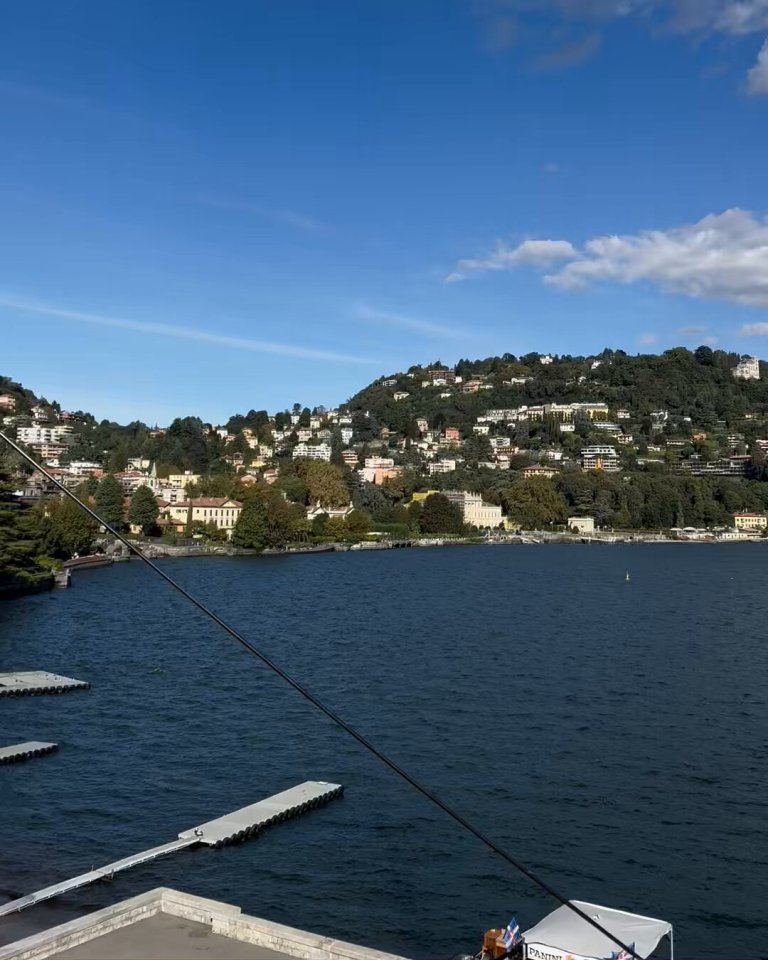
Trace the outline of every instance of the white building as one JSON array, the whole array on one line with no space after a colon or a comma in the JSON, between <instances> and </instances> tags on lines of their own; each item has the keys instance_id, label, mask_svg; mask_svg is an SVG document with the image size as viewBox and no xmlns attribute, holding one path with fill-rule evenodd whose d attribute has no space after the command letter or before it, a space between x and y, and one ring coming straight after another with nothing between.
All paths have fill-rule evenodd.
<instances>
[{"instance_id":1,"label":"white building","mask_svg":"<svg viewBox=\"0 0 768 960\"><path fill-rule=\"evenodd\" d=\"M304 458L324 461L329 462L331 458L331 446L328 444L311 445L306 443L299 443L294 447L293 454L293 459Z\"/></svg>"},{"instance_id":2,"label":"white building","mask_svg":"<svg viewBox=\"0 0 768 960\"><path fill-rule=\"evenodd\" d=\"M77 477L89 476L96 472L100 472L102 469L100 464L92 461L71 461L69 465L70 472Z\"/></svg>"},{"instance_id":3,"label":"white building","mask_svg":"<svg viewBox=\"0 0 768 960\"><path fill-rule=\"evenodd\" d=\"M500 526L503 522L502 508L496 505L484 503L480 494L464 491L443 491L443 495L451 502L456 504L462 509L464 522L468 525L483 529L494 529Z\"/></svg>"},{"instance_id":4,"label":"white building","mask_svg":"<svg viewBox=\"0 0 768 960\"><path fill-rule=\"evenodd\" d=\"M620 470L620 461L615 449L613 446L603 445L593 445L583 448L581 456L582 465L582 469L587 470L602 470L606 472L616 472Z\"/></svg>"},{"instance_id":5,"label":"white building","mask_svg":"<svg viewBox=\"0 0 768 960\"><path fill-rule=\"evenodd\" d=\"M410 396L408 392L404 391L397 391L393 393L393 398L395 401L399 401L407 399Z\"/></svg>"},{"instance_id":6,"label":"white building","mask_svg":"<svg viewBox=\"0 0 768 960\"><path fill-rule=\"evenodd\" d=\"M738 363L732 370L732 374L735 378L749 380L760 380L760 370L759 359L755 357L743 356Z\"/></svg>"},{"instance_id":7,"label":"white building","mask_svg":"<svg viewBox=\"0 0 768 960\"><path fill-rule=\"evenodd\" d=\"M17 431L18 442L28 445L68 443L72 438L74 428L70 425L44 425L36 424L28 427L19 427Z\"/></svg>"},{"instance_id":8,"label":"white building","mask_svg":"<svg viewBox=\"0 0 768 960\"><path fill-rule=\"evenodd\" d=\"M428 472L430 476L438 474L443 474L452 472L456 469L457 461L453 459L444 459L434 461L428 464Z\"/></svg>"},{"instance_id":9,"label":"white building","mask_svg":"<svg viewBox=\"0 0 768 960\"><path fill-rule=\"evenodd\" d=\"M595 522L593 517L577 517L569 517L567 521L567 528L583 535L586 534L593 534L595 531Z\"/></svg>"}]
</instances>

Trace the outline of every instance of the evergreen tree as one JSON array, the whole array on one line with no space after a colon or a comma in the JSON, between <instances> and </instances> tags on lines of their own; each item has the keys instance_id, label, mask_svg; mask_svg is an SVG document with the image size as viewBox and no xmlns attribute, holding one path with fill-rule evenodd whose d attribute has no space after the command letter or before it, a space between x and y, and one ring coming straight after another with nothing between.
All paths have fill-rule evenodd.
<instances>
[{"instance_id":1,"label":"evergreen tree","mask_svg":"<svg viewBox=\"0 0 768 960\"><path fill-rule=\"evenodd\" d=\"M41 552L41 546L33 512L19 503L13 495L9 471L4 461L0 460L0 587L19 586L33 582L45 576L34 558Z\"/></svg>"},{"instance_id":2,"label":"evergreen tree","mask_svg":"<svg viewBox=\"0 0 768 960\"><path fill-rule=\"evenodd\" d=\"M232 543L238 546L259 549L263 549L270 545L270 532L266 506L262 498L254 498L245 504L233 530Z\"/></svg>"},{"instance_id":3,"label":"evergreen tree","mask_svg":"<svg viewBox=\"0 0 768 960\"><path fill-rule=\"evenodd\" d=\"M462 534L464 530L463 514L459 507L441 494L432 494L424 500L420 521L422 533L433 534Z\"/></svg>"},{"instance_id":4,"label":"evergreen tree","mask_svg":"<svg viewBox=\"0 0 768 960\"><path fill-rule=\"evenodd\" d=\"M109 526L118 529L123 525L123 494L120 485L114 476L107 474L101 480L95 495L95 510Z\"/></svg>"},{"instance_id":5,"label":"evergreen tree","mask_svg":"<svg viewBox=\"0 0 768 960\"><path fill-rule=\"evenodd\" d=\"M159 513L159 509L155 497L149 488L143 485L135 490L131 498L127 516L128 522L132 525L140 526L144 535L148 535L155 526Z\"/></svg>"}]
</instances>

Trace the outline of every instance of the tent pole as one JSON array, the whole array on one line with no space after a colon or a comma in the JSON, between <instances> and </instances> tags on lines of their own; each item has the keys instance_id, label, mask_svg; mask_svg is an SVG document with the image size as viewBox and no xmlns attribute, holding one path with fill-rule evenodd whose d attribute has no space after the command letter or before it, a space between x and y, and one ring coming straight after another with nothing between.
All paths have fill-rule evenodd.
<instances>
[{"instance_id":1,"label":"tent pole","mask_svg":"<svg viewBox=\"0 0 768 960\"><path fill-rule=\"evenodd\" d=\"M670 960L674 960L674 946L673 929L671 926L669 935L670 939Z\"/></svg>"}]
</instances>

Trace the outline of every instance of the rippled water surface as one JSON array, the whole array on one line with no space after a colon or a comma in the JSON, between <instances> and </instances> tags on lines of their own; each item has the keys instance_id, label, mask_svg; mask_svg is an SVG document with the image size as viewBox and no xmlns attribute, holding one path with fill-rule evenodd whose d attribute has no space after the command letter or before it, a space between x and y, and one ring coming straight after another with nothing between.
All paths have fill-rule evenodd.
<instances>
[{"instance_id":1,"label":"rippled water surface","mask_svg":"<svg viewBox=\"0 0 768 960\"><path fill-rule=\"evenodd\" d=\"M390 753L565 894L670 919L675 925L678 956L754 956L768 951L768 550L761 545L475 547L278 558L214 558L164 561L164 567ZM62 746L54 756L0 768L0 894L17 895L175 837L179 831L308 778L343 782L345 798L240 846L183 851L26 913L3 936L59 921L162 884L238 904L249 913L411 955L440 957L477 946L481 930L517 914L525 928L550 909L548 900L389 773L137 562L76 574L73 589L0 604L0 669L46 669L91 681L92 690L59 696L0 699L0 741L54 740Z\"/></svg>"}]
</instances>

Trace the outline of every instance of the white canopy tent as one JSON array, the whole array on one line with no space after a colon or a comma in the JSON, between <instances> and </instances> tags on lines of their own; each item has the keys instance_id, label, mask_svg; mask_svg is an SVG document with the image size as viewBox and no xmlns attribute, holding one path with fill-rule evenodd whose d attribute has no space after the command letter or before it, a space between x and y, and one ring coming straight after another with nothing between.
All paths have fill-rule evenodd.
<instances>
[{"instance_id":1,"label":"white canopy tent","mask_svg":"<svg viewBox=\"0 0 768 960\"><path fill-rule=\"evenodd\" d=\"M544 918L536 925L523 933L526 960L606 960L620 948L610 939L568 907L563 905ZM639 957L646 958L650 956L664 936L670 936L670 956L673 960L672 925L668 922L594 904L575 900L571 902L626 945L631 946Z\"/></svg>"}]
</instances>

